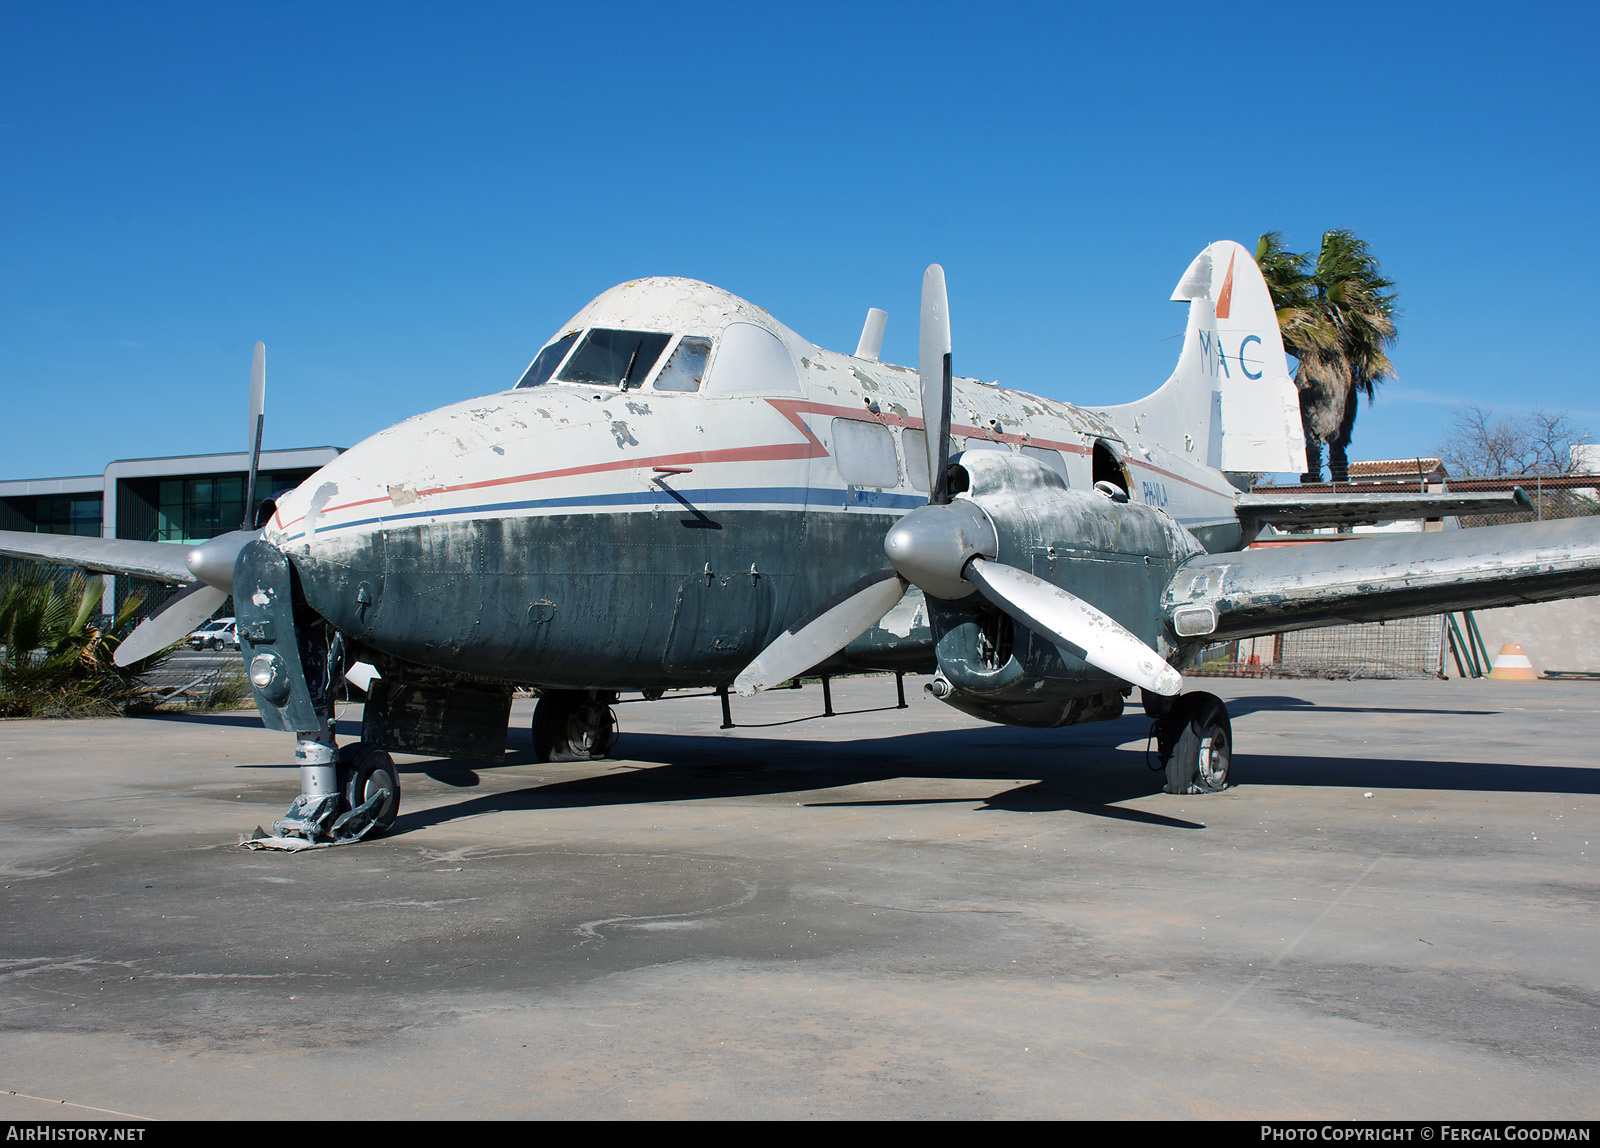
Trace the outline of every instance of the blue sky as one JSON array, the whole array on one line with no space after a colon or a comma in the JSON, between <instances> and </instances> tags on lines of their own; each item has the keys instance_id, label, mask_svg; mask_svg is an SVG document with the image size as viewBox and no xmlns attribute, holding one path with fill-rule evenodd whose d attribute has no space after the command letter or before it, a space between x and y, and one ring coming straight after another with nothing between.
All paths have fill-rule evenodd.
<instances>
[{"instance_id":1,"label":"blue sky","mask_svg":"<svg viewBox=\"0 0 1600 1148\"><path fill-rule=\"evenodd\" d=\"M957 371L1069 401L1104 404L1134 399L1162 382L1175 361L1185 308L1165 300L1189 260L1209 241L1281 229L1296 248L1314 249L1324 228L1350 227L1366 238L1402 292L1398 376L1357 419L1352 458L1405 456L1432 450L1456 401L1565 410L1599 438L1594 302L1599 104L1592 84L1600 5L1329 6L805 5L770 13L746 4L416 4L134 5L9 2L0 10L0 479L99 472L111 458L243 448L251 346L268 343L267 447L350 443L415 412L508 386L556 326L610 284L650 274L690 275L742 294L820 345L852 350L867 306L889 310L885 358L913 364L921 268L939 260L949 275Z\"/></svg>"}]
</instances>

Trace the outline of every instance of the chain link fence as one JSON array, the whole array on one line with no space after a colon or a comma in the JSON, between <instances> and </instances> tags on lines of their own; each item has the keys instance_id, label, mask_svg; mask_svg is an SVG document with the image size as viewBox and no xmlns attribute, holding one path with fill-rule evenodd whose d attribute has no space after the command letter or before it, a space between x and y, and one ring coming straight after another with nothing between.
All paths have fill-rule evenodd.
<instances>
[{"instance_id":1,"label":"chain link fence","mask_svg":"<svg viewBox=\"0 0 1600 1148\"><path fill-rule=\"evenodd\" d=\"M1462 516L1459 520L1461 527L1466 528L1588 516L1600 513L1600 503L1594 487L1568 487L1545 489L1534 481L1523 485L1524 492L1534 504L1535 510L1485 515ZM1595 480L1600 485L1600 477Z\"/></svg>"},{"instance_id":2,"label":"chain link fence","mask_svg":"<svg viewBox=\"0 0 1600 1148\"><path fill-rule=\"evenodd\" d=\"M1294 631L1215 645L1203 651L1200 668L1190 672L1201 676L1297 678L1435 678L1443 676L1445 649L1445 621L1442 615Z\"/></svg>"}]
</instances>

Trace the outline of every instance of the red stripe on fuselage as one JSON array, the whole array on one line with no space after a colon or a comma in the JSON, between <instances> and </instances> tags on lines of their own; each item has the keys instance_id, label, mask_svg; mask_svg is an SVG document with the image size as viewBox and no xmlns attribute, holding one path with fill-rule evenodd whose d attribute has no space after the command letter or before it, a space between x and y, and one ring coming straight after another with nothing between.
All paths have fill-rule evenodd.
<instances>
[{"instance_id":1,"label":"red stripe on fuselage","mask_svg":"<svg viewBox=\"0 0 1600 1148\"><path fill-rule=\"evenodd\" d=\"M873 421L926 431L924 420L887 412L864 412L860 409L796 399L766 398L766 402L796 428L804 438L801 442L734 447L609 461L548 471L420 489L416 492L419 497L555 479L610 471L683 466L692 463L709 463L799 460L827 456L827 449L800 417L804 414L844 417L861 421L864 413ZM1075 454L1090 454L1091 448L1082 445L952 423L951 435L1022 445L1032 445ZM1187 477L1147 463L1125 460L1130 466L1178 481L1212 494L1225 494ZM323 515L391 500L385 495L324 507ZM302 521L303 517L279 524L279 529L286 530Z\"/></svg>"}]
</instances>

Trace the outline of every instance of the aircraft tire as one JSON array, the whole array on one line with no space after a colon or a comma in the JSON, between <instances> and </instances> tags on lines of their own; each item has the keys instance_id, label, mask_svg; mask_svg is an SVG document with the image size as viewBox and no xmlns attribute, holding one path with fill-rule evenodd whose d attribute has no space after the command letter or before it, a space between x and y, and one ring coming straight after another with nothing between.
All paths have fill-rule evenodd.
<instances>
[{"instance_id":1,"label":"aircraft tire","mask_svg":"<svg viewBox=\"0 0 1600 1148\"><path fill-rule=\"evenodd\" d=\"M1166 792L1176 794L1202 794L1220 792L1228 787L1232 749L1231 726L1224 703L1213 694L1200 692L1183 696L1173 716L1182 723L1171 755L1166 762Z\"/></svg>"},{"instance_id":2,"label":"aircraft tire","mask_svg":"<svg viewBox=\"0 0 1600 1148\"><path fill-rule=\"evenodd\" d=\"M381 789L388 789L391 799L382 806L376 815L370 836L380 836L391 831L397 817L401 796L398 772L390 755L385 751L365 742L358 742L340 749L339 781L345 812L356 808Z\"/></svg>"},{"instance_id":3,"label":"aircraft tire","mask_svg":"<svg viewBox=\"0 0 1600 1148\"><path fill-rule=\"evenodd\" d=\"M617 731L616 721L608 702L581 691L549 690L541 695L533 716L532 729L536 759L548 762L566 762L604 759L614 744Z\"/></svg>"}]
</instances>

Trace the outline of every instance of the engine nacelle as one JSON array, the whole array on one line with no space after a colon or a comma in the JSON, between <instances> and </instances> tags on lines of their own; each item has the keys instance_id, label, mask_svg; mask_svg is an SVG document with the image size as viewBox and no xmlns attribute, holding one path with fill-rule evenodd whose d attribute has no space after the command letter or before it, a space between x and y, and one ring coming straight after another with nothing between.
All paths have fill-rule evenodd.
<instances>
[{"instance_id":1,"label":"engine nacelle","mask_svg":"<svg viewBox=\"0 0 1600 1148\"><path fill-rule=\"evenodd\" d=\"M1179 564L1202 550L1198 542L1162 510L1113 499L1098 491L1072 491L1055 471L1028 457L993 451L963 453L951 470L956 500L980 510L993 528L995 559L1060 587L1101 610L1167 658L1175 651L1159 608L1162 592ZM976 717L1018 725L1053 726L1117 717L1128 685L1023 627L975 593L957 598L928 598L929 616L942 680L934 691L950 704Z\"/></svg>"}]
</instances>

